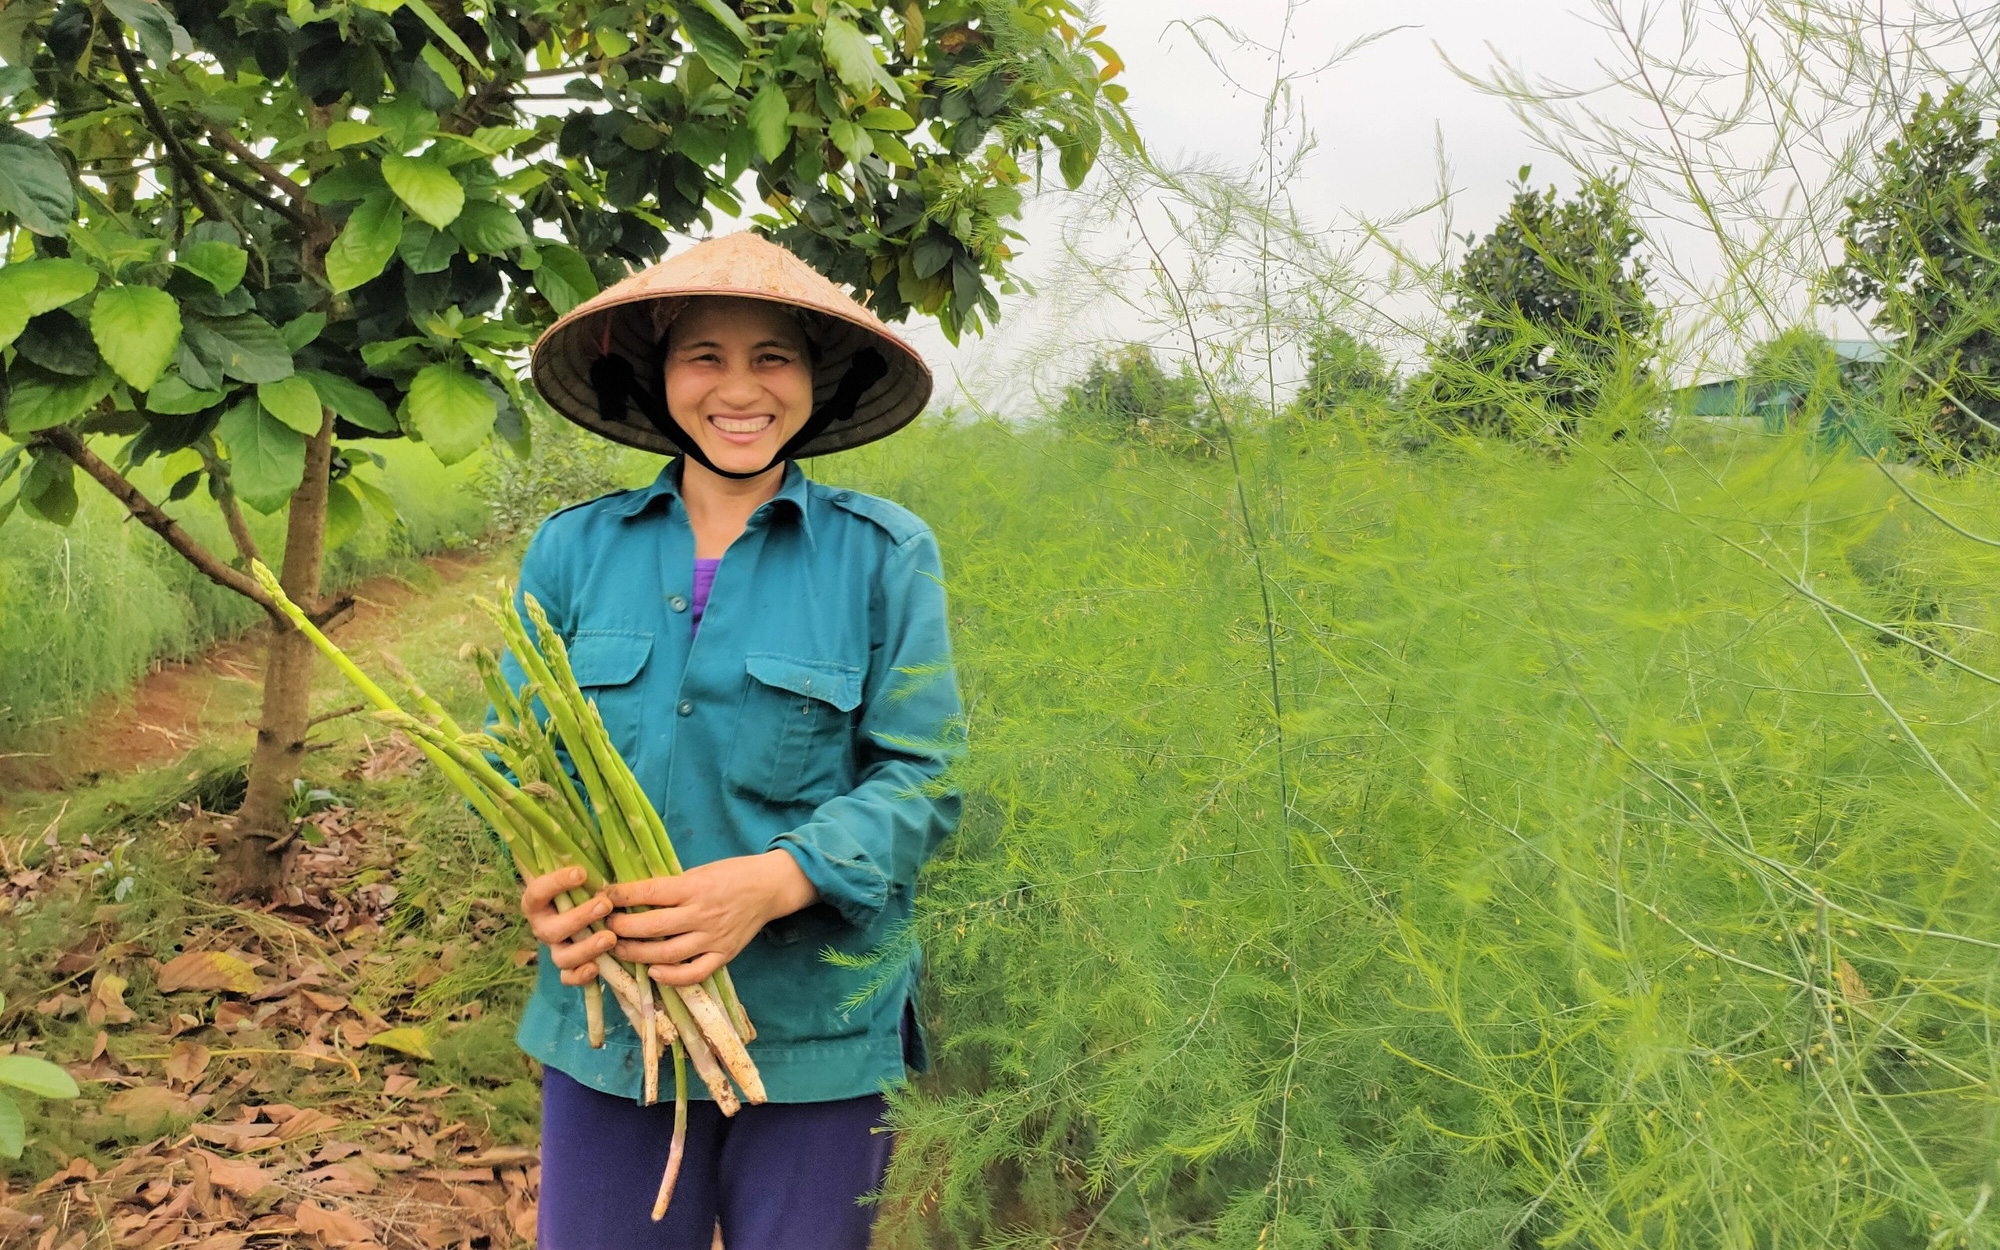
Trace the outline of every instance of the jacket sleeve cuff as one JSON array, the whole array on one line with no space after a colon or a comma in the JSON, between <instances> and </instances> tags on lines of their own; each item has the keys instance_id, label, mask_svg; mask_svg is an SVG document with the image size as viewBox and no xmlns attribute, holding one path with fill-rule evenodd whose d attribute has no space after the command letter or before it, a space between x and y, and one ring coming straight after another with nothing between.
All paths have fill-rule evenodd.
<instances>
[{"instance_id":1,"label":"jacket sleeve cuff","mask_svg":"<svg viewBox=\"0 0 2000 1250\"><path fill-rule=\"evenodd\" d=\"M792 855L818 894L818 900L832 906L850 923L865 929L875 921L888 900L888 879L878 866L870 860L860 846L838 826L821 822L781 834L772 841L772 849L781 849Z\"/></svg>"}]
</instances>

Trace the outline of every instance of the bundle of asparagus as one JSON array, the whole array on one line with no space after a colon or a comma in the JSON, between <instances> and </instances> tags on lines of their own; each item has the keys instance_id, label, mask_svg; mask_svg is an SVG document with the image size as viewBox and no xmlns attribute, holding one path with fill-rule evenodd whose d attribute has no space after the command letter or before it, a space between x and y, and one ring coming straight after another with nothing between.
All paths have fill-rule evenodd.
<instances>
[{"instance_id":1,"label":"bundle of asparagus","mask_svg":"<svg viewBox=\"0 0 2000 1250\"><path fill-rule=\"evenodd\" d=\"M565 645L532 595L524 597L529 623L519 617L503 584L501 601L483 603L528 679L518 693L504 681L497 656L486 648L468 648L496 712L492 733L466 734L391 656L382 657L404 686L421 717L405 710L309 621L263 564L252 562L252 573L282 611L378 709L377 717L408 735L502 838L524 876L539 876L570 866L584 869L585 883L556 901L562 911L583 905L608 884L678 874L683 870L659 815L610 741L596 706L582 695L569 664ZM657 1102L660 1057L669 1045L674 1058L676 1114L669 1160L652 1216L664 1215L679 1171L687 1123L687 1064L692 1064L721 1111L730 1116L740 1107L737 1088L750 1103L765 1102L765 1090L744 1044L756 1035L725 968L698 985L662 989L656 1009L652 980L640 964L628 971L607 952L595 961L601 977L582 990L591 1045L604 1045L602 986L608 984L642 1043L642 1102ZM489 755L503 762L513 781L488 762Z\"/></svg>"}]
</instances>

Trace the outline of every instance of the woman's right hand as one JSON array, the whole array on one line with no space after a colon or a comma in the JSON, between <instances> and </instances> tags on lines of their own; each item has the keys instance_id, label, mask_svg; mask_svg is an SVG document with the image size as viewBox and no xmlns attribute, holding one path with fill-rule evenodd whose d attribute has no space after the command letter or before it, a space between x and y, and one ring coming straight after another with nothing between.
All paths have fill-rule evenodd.
<instances>
[{"instance_id":1,"label":"woman's right hand","mask_svg":"<svg viewBox=\"0 0 2000 1250\"><path fill-rule=\"evenodd\" d=\"M566 912L557 910L554 902L559 896L583 885L586 877L582 868L570 867L527 880L520 904L534 938L546 945L565 985L584 986L597 977L596 958L611 951L618 937L608 930L592 933L589 926L611 914L611 903L601 894Z\"/></svg>"}]
</instances>

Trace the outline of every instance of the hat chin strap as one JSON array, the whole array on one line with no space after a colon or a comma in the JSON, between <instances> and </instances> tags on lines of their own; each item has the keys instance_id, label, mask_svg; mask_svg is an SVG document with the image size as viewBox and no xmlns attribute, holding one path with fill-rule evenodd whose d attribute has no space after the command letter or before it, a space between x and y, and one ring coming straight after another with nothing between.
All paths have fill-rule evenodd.
<instances>
[{"instance_id":1,"label":"hat chin strap","mask_svg":"<svg viewBox=\"0 0 2000 1250\"><path fill-rule=\"evenodd\" d=\"M640 385L630 361L620 354L605 354L592 364L589 377L597 394L600 419L613 423L622 422L629 407L636 407L649 423L684 454L718 476L738 481L759 477L792 458L835 422L850 419L864 393L889 373L888 365L878 349L870 346L855 353L833 395L815 409L804 424L764 467L750 472L721 469L706 455L692 435L670 415L662 398L651 389Z\"/></svg>"}]
</instances>

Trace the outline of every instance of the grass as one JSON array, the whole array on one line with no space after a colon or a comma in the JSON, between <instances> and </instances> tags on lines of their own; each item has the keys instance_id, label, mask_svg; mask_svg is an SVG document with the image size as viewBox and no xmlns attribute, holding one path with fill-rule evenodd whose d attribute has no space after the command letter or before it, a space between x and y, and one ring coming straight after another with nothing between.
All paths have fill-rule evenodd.
<instances>
[{"instance_id":1,"label":"grass","mask_svg":"<svg viewBox=\"0 0 2000 1250\"><path fill-rule=\"evenodd\" d=\"M1790 440L1584 447L1565 460L1473 441L1412 458L1369 449L1330 426L1245 439L1252 508L1282 521L1266 540L1284 717L1273 719L1263 617L1224 465L1084 446L989 424L912 436L838 462L839 480L898 497L940 531L971 731L968 824L933 872L921 918L943 1065L897 1107L902 1136L884 1219L895 1245L1454 1246L1984 1245L1993 1243L1996 899L1995 549L1962 539L1909 503L1876 466ZM1962 526L2000 516L1990 473L1909 483Z\"/></svg>"},{"instance_id":2,"label":"grass","mask_svg":"<svg viewBox=\"0 0 2000 1250\"><path fill-rule=\"evenodd\" d=\"M21 514L10 519L0 549L0 742L19 743L36 728L126 687L157 660L184 658L216 640L239 633L262 616L252 604L204 579L149 532L129 522L109 496L85 483L78 515L67 529ZM389 467L375 476L397 505L393 524L375 515L351 541L329 553L327 585L341 587L404 565L414 556L475 542L490 529L490 507L477 488L483 457L446 468L421 447L387 444L381 449ZM199 541L218 553L233 551L214 506L204 498L188 500L172 509ZM250 523L262 551L283 550L283 516L251 515ZM153 498L165 497L164 483L142 470L136 480Z\"/></svg>"}]
</instances>

